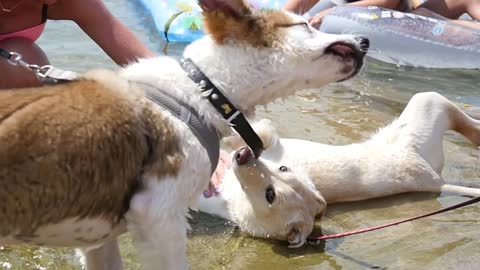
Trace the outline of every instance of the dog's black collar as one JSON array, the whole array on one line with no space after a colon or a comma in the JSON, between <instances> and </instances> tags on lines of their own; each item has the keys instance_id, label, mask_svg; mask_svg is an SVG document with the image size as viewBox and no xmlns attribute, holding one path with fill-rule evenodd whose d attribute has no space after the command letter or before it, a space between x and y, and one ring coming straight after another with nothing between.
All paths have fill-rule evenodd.
<instances>
[{"instance_id":1,"label":"dog's black collar","mask_svg":"<svg viewBox=\"0 0 480 270\"><path fill-rule=\"evenodd\" d=\"M175 116L187 124L203 147L206 149L211 165L211 174L213 175L219 160L220 145L219 144L220 138L217 130L212 126L207 125L198 112L189 105L173 97L161 89L147 83L139 82L130 82L134 85L140 88L144 91L146 97L158 105L171 112Z\"/></svg>"},{"instance_id":2,"label":"dog's black collar","mask_svg":"<svg viewBox=\"0 0 480 270\"><path fill-rule=\"evenodd\" d=\"M186 71L188 75L193 81L199 85L203 92L210 102L215 108L229 123L239 134L245 142L252 150L256 158L260 156L264 148L261 140L250 125L243 114L239 111L209 79L194 63L191 59L181 59L181 67Z\"/></svg>"}]
</instances>

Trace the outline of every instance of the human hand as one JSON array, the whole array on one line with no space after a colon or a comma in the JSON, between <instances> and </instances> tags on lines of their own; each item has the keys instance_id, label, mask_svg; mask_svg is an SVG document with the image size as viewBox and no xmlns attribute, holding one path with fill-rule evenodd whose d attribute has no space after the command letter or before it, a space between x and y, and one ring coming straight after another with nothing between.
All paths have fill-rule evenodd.
<instances>
[{"instance_id":1,"label":"human hand","mask_svg":"<svg viewBox=\"0 0 480 270\"><path fill-rule=\"evenodd\" d=\"M308 19L309 23L314 27L318 29L320 26L324 17L329 13L330 9L328 9L316 14Z\"/></svg>"}]
</instances>

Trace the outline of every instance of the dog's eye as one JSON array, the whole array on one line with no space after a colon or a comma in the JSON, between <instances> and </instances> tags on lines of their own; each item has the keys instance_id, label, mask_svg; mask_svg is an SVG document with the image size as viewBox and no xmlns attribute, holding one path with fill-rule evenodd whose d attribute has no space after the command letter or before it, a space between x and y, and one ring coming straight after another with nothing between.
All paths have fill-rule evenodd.
<instances>
[{"instance_id":1,"label":"dog's eye","mask_svg":"<svg viewBox=\"0 0 480 270\"><path fill-rule=\"evenodd\" d=\"M274 202L276 195L274 190L271 186L266 189L265 197L268 203L271 204Z\"/></svg>"},{"instance_id":2,"label":"dog's eye","mask_svg":"<svg viewBox=\"0 0 480 270\"><path fill-rule=\"evenodd\" d=\"M290 169L286 166L280 166L279 169L279 171L284 172L288 172L289 170Z\"/></svg>"},{"instance_id":3,"label":"dog's eye","mask_svg":"<svg viewBox=\"0 0 480 270\"><path fill-rule=\"evenodd\" d=\"M299 26L307 28L309 30L311 30L310 25L309 26L308 22L297 22L299 23L295 23L279 24L275 24L276 27L295 27Z\"/></svg>"},{"instance_id":4,"label":"dog's eye","mask_svg":"<svg viewBox=\"0 0 480 270\"><path fill-rule=\"evenodd\" d=\"M306 28L307 31L311 33L312 31L310 25L306 22L302 23L300 25L305 28Z\"/></svg>"}]
</instances>

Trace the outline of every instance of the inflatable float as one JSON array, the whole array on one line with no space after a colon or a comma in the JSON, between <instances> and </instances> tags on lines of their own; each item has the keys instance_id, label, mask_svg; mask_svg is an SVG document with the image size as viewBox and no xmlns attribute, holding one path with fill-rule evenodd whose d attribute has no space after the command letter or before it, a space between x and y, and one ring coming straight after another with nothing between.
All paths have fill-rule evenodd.
<instances>
[{"instance_id":1,"label":"inflatable float","mask_svg":"<svg viewBox=\"0 0 480 270\"><path fill-rule=\"evenodd\" d=\"M384 62L399 65L433 68L453 68L480 69L480 30L473 29L445 20L441 20L408 13L399 12L377 7L343 6L337 6L323 20L320 28L323 32L339 34L359 34L369 37L371 45L368 56Z\"/></svg>"},{"instance_id":2,"label":"inflatable float","mask_svg":"<svg viewBox=\"0 0 480 270\"><path fill-rule=\"evenodd\" d=\"M156 27L164 40L171 42L191 42L202 37L203 35L203 27L202 23L201 10L197 3L197 0L139 0L147 10L151 13ZM282 7L286 0L248 0L255 8L268 8L279 9Z\"/></svg>"},{"instance_id":3,"label":"inflatable float","mask_svg":"<svg viewBox=\"0 0 480 270\"><path fill-rule=\"evenodd\" d=\"M197 3L198 0L138 0L151 15L154 21L155 26L163 39L170 42L178 42L189 43L203 36L203 27L202 23L201 10ZM288 0L248 0L256 9L265 8L281 9ZM349 0L320 0L317 4L308 11L309 13L314 14L329 8L346 3ZM307 12L305 16L308 17L310 16ZM413 1L422 1L420 0L410 0Z\"/></svg>"},{"instance_id":4,"label":"inflatable float","mask_svg":"<svg viewBox=\"0 0 480 270\"><path fill-rule=\"evenodd\" d=\"M368 56L381 61L397 65L401 65L432 68L453 68L480 69L480 30L476 30L447 21L406 13L394 11L378 7L344 6L337 6L323 19L320 30L327 33L346 34L359 34L369 37L371 45ZM204 35L200 8L195 0L139 0L152 15L155 25L163 39L170 42L191 42L200 38ZM287 0L248 0L256 8L269 8L280 9ZM330 7L344 0L321 0L308 12L313 14Z\"/></svg>"}]
</instances>

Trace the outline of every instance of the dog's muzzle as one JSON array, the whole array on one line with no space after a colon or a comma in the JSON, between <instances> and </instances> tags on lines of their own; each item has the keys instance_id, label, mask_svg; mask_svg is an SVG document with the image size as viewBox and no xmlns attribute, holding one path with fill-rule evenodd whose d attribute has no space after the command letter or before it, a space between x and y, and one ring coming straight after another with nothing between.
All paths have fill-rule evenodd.
<instances>
[{"instance_id":1,"label":"dog's muzzle","mask_svg":"<svg viewBox=\"0 0 480 270\"><path fill-rule=\"evenodd\" d=\"M342 41L335 42L329 45L325 50L325 54L332 54L344 58L351 58L355 63L355 68L353 72L348 76L338 81L339 82L347 80L357 75L363 65L363 61L365 56L368 51L370 44L368 38L361 36L357 36L355 39L356 43L350 43Z\"/></svg>"}]
</instances>

